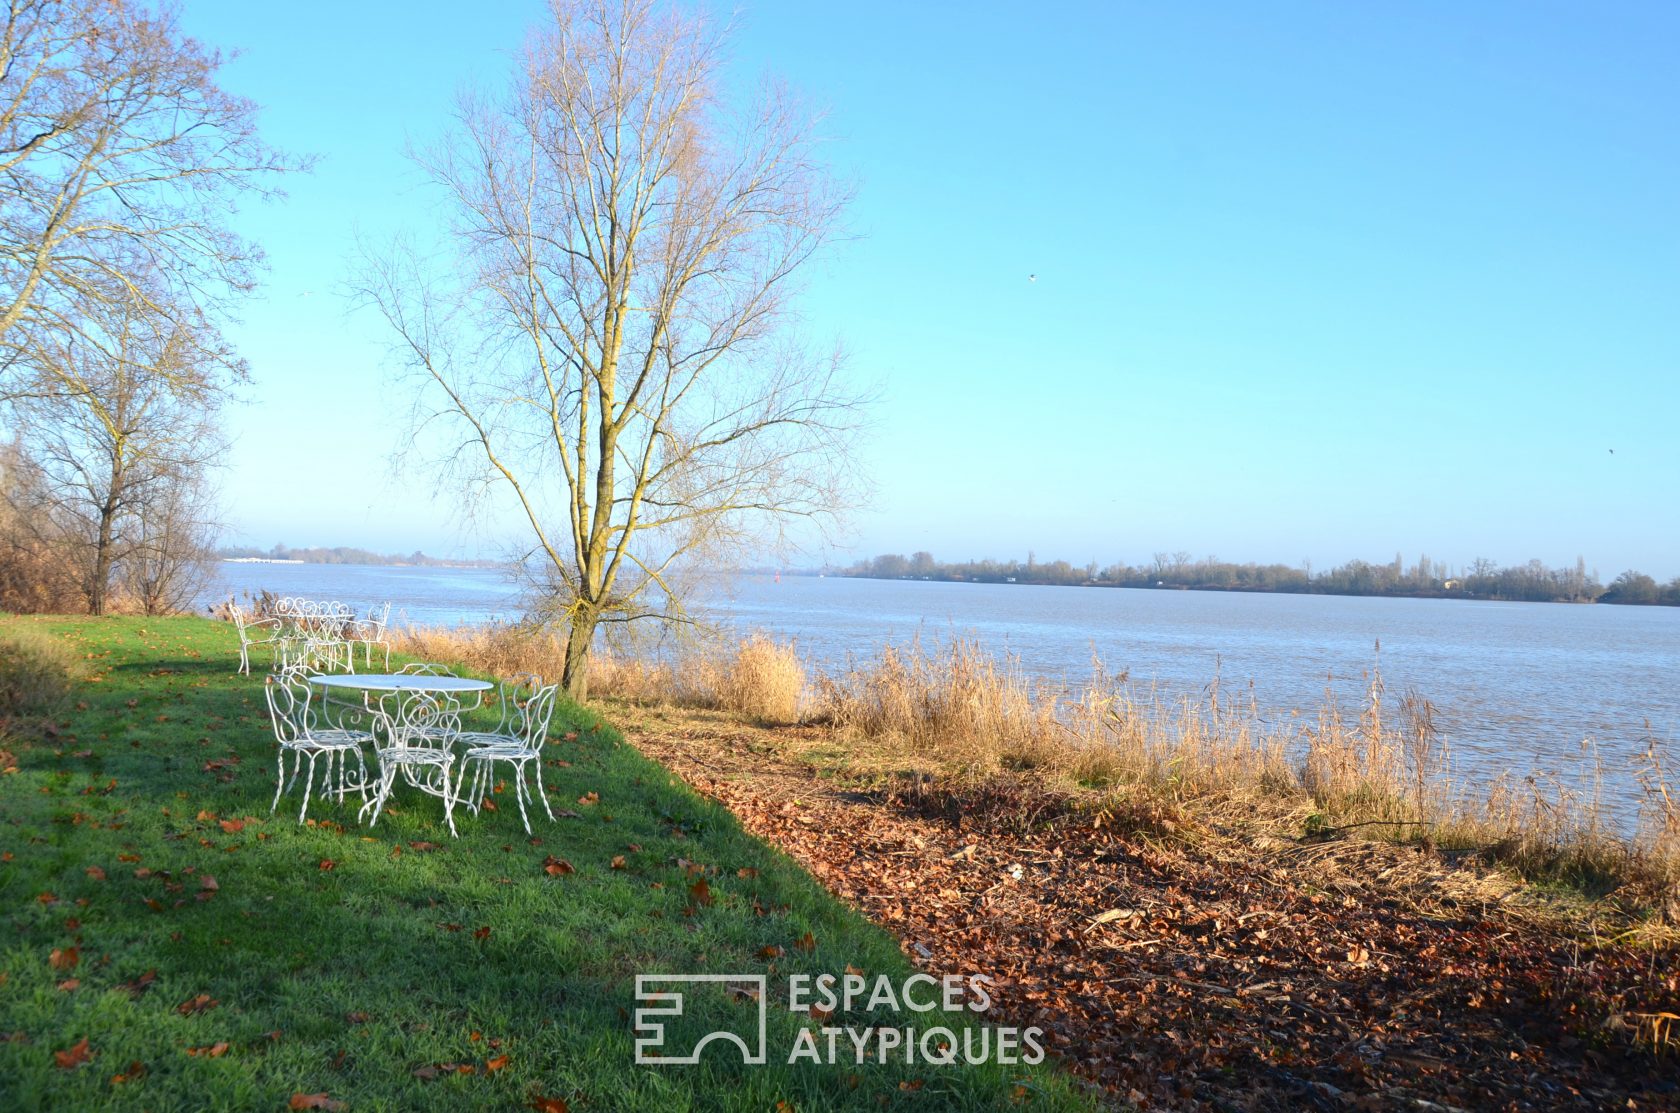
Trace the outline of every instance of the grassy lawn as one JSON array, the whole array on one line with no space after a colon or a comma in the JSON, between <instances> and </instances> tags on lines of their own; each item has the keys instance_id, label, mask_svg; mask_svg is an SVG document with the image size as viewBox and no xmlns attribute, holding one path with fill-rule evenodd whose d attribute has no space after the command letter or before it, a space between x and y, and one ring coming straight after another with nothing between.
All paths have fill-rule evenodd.
<instances>
[{"instance_id":1,"label":"grassy lawn","mask_svg":"<svg viewBox=\"0 0 1680 1113\"><path fill-rule=\"evenodd\" d=\"M629 748L591 710L560 706L544 771L558 822L536 817L528 840L508 786L497 811L457 812L461 838L450 839L438 800L401 790L373 830L357 825L356 806L312 801L310 825L298 825L295 792L271 818L275 765L260 676L239 677L233 628L199 618L0 620L0 813L0 1109L287 1109L297 1095L319 1095L348 1109L746 1110L1084 1108L1086 1103L1055 1070L1015 1066L876 1062L787 1063L798 1029L822 1023L786 1007L787 973L889 975L895 985L914 972L892 939L837 902L790 860L743 832L732 816ZM668 972L768 974L769 1063L748 1067L714 1046L695 1067L634 1064L635 975ZM751 1032L758 1006L740 995L695 992L666 1042L679 1050L715 1028ZM860 1006L826 1024L958 1027L952 1014L866 1013Z\"/></svg>"}]
</instances>

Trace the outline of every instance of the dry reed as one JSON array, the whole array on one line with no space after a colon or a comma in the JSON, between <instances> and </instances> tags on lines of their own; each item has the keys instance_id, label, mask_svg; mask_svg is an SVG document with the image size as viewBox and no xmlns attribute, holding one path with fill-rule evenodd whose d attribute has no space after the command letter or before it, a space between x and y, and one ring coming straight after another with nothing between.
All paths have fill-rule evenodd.
<instances>
[{"instance_id":1,"label":"dry reed","mask_svg":"<svg viewBox=\"0 0 1680 1113\"><path fill-rule=\"evenodd\" d=\"M1565 879L1596 893L1631 884L1680 921L1680 796L1670 786L1659 743L1651 741L1636 772L1644 803L1634 832L1614 828L1595 792L1539 776L1507 777L1472 789L1453 783L1431 704L1413 691L1392 702L1375 669L1357 715L1346 715L1329 692L1317 715L1269 723L1252 702L1228 696L1216 678L1199 696L1169 696L1106 673L1096 662L1090 682L1075 687L1028 678L1014 657L998 659L967 637L932 650L918 641L809 681L793 647L754 634L735 646L647 658L598 652L591 657L590 688L595 698L724 710L771 724L800 721L824 726L858 773L915 770L963 779L1029 772L1036 782L1066 788L1099 809L1119 800L1163 806L1226 823L1291 824L1304 837L1349 832L1410 839L1451 851L1473 851L1532 876ZM526 671L557 678L564 645L550 634L498 626L456 631L408 630L397 638L398 651L430 659L454 660L499 676Z\"/></svg>"}]
</instances>

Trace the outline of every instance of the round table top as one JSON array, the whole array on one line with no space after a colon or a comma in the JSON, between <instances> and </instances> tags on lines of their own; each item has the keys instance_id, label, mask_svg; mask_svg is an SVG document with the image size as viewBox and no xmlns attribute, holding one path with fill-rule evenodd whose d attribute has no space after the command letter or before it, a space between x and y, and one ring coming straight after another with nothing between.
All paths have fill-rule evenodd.
<instances>
[{"instance_id":1,"label":"round table top","mask_svg":"<svg viewBox=\"0 0 1680 1113\"><path fill-rule=\"evenodd\" d=\"M468 692L486 691L494 686L488 681L460 677L411 674L348 674L311 675L307 680L311 685L381 691Z\"/></svg>"}]
</instances>

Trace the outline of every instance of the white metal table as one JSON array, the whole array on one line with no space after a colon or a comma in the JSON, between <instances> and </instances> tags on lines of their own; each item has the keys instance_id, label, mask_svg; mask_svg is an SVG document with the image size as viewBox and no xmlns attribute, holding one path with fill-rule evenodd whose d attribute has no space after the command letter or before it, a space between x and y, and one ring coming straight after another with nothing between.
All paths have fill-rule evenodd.
<instances>
[{"instance_id":1,"label":"white metal table","mask_svg":"<svg viewBox=\"0 0 1680 1113\"><path fill-rule=\"evenodd\" d=\"M449 778L456 758L451 745L460 728L459 696L482 693L493 688L487 681L443 675L381 673L312 675L307 682L323 691L323 697L335 689L360 691L384 736L383 744L375 743L380 765L380 778L374 797L363 805L362 812L374 810L368 825L375 825L400 769L410 785L443 799L450 833L456 835L452 812L457 793Z\"/></svg>"}]
</instances>

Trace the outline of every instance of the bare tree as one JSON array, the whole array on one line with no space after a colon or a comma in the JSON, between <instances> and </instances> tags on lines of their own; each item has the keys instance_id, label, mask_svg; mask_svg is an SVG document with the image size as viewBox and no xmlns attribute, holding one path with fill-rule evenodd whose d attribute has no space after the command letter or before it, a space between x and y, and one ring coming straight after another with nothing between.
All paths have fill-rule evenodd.
<instances>
[{"instance_id":1,"label":"bare tree","mask_svg":"<svg viewBox=\"0 0 1680 1113\"><path fill-rule=\"evenodd\" d=\"M789 302L800 267L830 238L846 196L815 158L814 120L782 89L768 82L744 113L726 108L716 90L723 31L646 0L554 0L550 21L529 35L513 86L504 96L465 95L453 139L418 159L449 200L454 225L443 258L398 249L369 264L363 289L397 332L401 359L427 384L422 421L440 417L457 438L444 452L454 474L512 494L535 542L527 560L553 601L547 617L570 624L563 683L574 698L586 695L588 651L600 623L686 619L684 573L702 562L786 543L796 520L827 528L846 501L851 472L843 465L860 400L840 382L838 355L816 357L790 335Z\"/></svg>"},{"instance_id":2,"label":"bare tree","mask_svg":"<svg viewBox=\"0 0 1680 1113\"><path fill-rule=\"evenodd\" d=\"M8 0L0 33L0 397L25 348L19 330L81 332L88 304L137 300L155 315L190 306L205 310L251 287L260 254L224 223L238 194L269 192L275 173L295 165L259 142L253 104L223 91L214 81L221 59L181 32L176 6L132 0Z\"/></svg>"},{"instance_id":3,"label":"bare tree","mask_svg":"<svg viewBox=\"0 0 1680 1113\"><path fill-rule=\"evenodd\" d=\"M208 468L224 447L216 419L228 387L245 372L204 319L184 310L155 311L160 295L150 292L142 299L95 303L74 333L53 329L27 330L32 342L25 355L32 379L7 405L19 431L22 453L39 473L31 488L36 505L14 509L38 522L52 523L52 532L70 547L81 570L88 613L104 614L114 581L131 573L128 562L139 559L151 572L140 572L145 606L180 595L170 585L182 582L181 564L204 548L185 514L206 510L201 492ZM165 543L176 546L170 554L157 552Z\"/></svg>"},{"instance_id":4,"label":"bare tree","mask_svg":"<svg viewBox=\"0 0 1680 1113\"><path fill-rule=\"evenodd\" d=\"M199 466L177 475L174 482L142 488L143 497L135 505L132 545L121 570L124 592L149 615L173 613L187 608L211 580L215 558L215 548L220 526L204 468Z\"/></svg>"}]
</instances>

